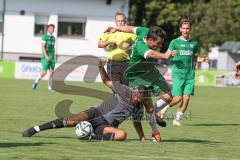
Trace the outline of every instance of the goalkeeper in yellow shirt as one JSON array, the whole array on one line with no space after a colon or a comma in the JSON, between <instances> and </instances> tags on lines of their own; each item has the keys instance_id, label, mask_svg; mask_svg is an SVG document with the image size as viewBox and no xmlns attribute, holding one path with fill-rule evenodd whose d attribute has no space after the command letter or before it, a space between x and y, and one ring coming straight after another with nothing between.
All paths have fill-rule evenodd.
<instances>
[{"instance_id":1,"label":"goalkeeper in yellow shirt","mask_svg":"<svg viewBox=\"0 0 240 160\"><path fill-rule=\"evenodd\" d=\"M135 39L136 39L136 35L132 33L128 33L122 32L116 31L118 32L110 33L104 33L100 38L98 45L99 48L105 48L107 51L107 60L108 58L107 67L107 72L109 76L112 81L118 81L122 84L128 85L128 81L124 78L123 74L128 65L130 50L131 52L131 46ZM126 24L126 18L125 14L121 12L117 12L115 15L115 22L116 26L125 26Z\"/></svg>"}]
</instances>

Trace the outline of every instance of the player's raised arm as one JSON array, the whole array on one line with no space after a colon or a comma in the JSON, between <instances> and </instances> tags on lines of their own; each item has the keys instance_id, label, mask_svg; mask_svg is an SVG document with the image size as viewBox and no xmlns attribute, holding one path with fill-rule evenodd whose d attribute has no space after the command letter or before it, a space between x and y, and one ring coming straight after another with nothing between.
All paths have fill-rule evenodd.
<instances>
[{"instance_id":1,"label":"player's raised arm","mask_svg":"<svg viewBox=\"0 0 240 160\"><path fill-rule=\"evenodd\" d=\"M106 63L107 62L103 60L99 60L98 65L99 70L101 78L104 84L110 88L112 88L112 82L106 72L104 66Z\"/></svg>"}]
</instances>

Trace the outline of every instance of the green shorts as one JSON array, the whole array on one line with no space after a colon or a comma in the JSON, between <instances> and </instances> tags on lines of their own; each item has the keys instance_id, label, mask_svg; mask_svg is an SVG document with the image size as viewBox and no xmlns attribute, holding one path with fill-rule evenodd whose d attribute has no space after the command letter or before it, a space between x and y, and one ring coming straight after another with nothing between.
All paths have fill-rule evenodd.
<instances>
[{"instance_id":1,"label":"green shorts","mask_svg":"<svg viewBox=\"0 0 240 160\"><path fill-rule=\"evenodd\" d=\"M177 96L190 95L194 95L194 79L184 79L176 78L172 78L172 92L173 96Z\"/></svg>"},{"instance_id":2,"label":"green shorts","mask_svg":"<svg viewBox=\"0 0 240 160\"><path fill-rule=\"evenodd\" d=\"M143 85L149 89L155 96L159 96L159 94L164 93L170 92L170 89L166 81L162 75L160 74L158 75L148 75L150 76L145 75L140 77L138 77L135 79L129 79L129 86L133 88L136 88L140 86L141 85Z\"/></svg>"},{"instance_id":3,"label":"green shorts","mask_svg":"<svg viewBox=\"0 0 240 160\"><path fill-rule=\"evenodd\" d=\"M49 70L54 70L55 66L55 61L52 60L48 61L44 59L41 59L42 66L42 70L46 71Z\"/></svg>"}]
</instances>

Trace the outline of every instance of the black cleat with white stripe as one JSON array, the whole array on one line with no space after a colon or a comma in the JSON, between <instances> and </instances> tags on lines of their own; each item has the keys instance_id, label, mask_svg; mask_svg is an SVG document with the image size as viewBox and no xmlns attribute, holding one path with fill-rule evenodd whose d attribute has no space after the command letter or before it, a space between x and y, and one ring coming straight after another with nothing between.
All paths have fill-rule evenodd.
<instances>
[{"instance_id":1,"label":"black cleat with white stripe","mask_svg":"<svg viewBox=\"0 0 240 160\"><path fill-rule=\"evenodd\" d=\"M23 132L22 136L25 137L30 137L37 133L37 131L32 127L28 129Z\"/></svg>"}]
</instances>

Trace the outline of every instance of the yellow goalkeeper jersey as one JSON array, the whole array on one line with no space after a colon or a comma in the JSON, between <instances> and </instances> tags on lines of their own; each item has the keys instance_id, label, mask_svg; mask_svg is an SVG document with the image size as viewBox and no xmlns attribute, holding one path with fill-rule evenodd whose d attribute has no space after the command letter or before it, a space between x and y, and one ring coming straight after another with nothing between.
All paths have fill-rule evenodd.
<instances>
[{"instance_id":1,"label":"yellow goalkeeper jersey","mask_svg":"<svg viewBox=\"0 0 240 160\"><path fill-rule=\"evenodd\" d=\"M104 33L101 37L100 39L105 42L110 41L116 41L116 45L110 45L106 48L108 52L107 57L108 59L117 61L121 61L128 60L129 58L129 53L131 48L130 48L132 44L136 38L136 34L121 32L118 31L114 33ZM128 45L130 45L130 47L125 47Z\"/></svg>"}]
</instances>

